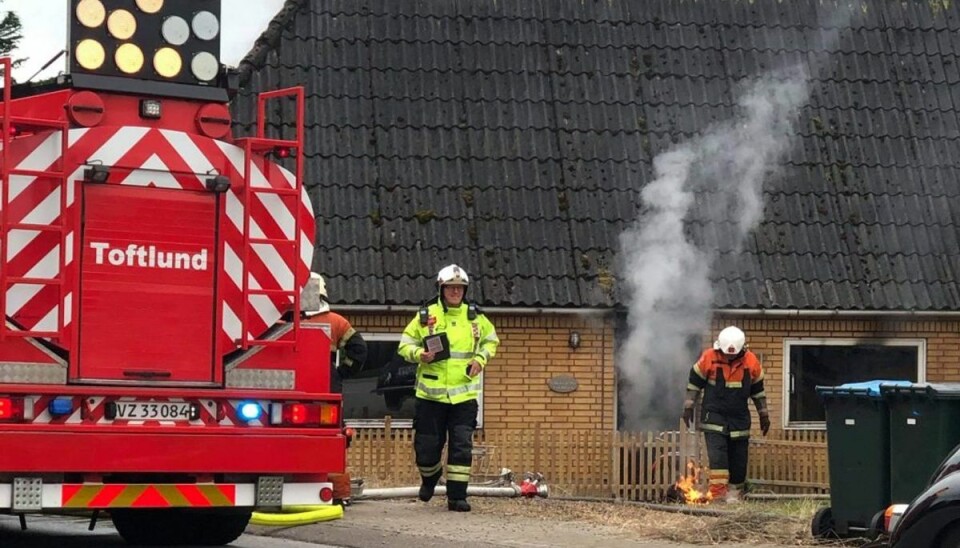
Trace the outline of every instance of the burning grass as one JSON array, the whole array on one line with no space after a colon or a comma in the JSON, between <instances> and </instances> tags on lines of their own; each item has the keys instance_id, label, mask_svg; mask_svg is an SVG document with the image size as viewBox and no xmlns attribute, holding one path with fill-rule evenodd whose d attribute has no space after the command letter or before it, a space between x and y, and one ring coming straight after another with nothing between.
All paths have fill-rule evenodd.
<instances>
[{"instance_id":1,"label":"burning grass","mask_svg":"<svg viewBox=\"0 0 960 548\"><path fill-rule=\"evenodd\" d=\"M735 542L747 544L775 544L795 546L860 546L863 541L825 541L813 539L810 533L811 517L824 502L808 500L761 502L748 501L737 505L710 505L711 512L692 514L657 510L641 505L607 502L590 502L532 499L486 499L475 497L470 499L476 511L488 514L524 517L528 519L578 521L597 526L602 526L613 532L636 538L657 539L700 545L714 545Z\"/></svg>"}]
</instances>

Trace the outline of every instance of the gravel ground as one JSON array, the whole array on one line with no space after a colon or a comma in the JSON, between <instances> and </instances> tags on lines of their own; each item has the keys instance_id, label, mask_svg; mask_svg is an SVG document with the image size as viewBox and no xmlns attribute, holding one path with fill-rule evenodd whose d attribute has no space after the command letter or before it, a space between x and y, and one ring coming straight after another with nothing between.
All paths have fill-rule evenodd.
<instances>
[{"instance_id":1,"label":"gravel ground","mask_svg":"<svg viewBox=\"0 0 960 548\"><path fill-rule=\"evenodd\" d=\"M789 546L825 546L814 541L809 534L810 516L816 507L813 503L786 510L757 503L744 504L730 510L724 509L720 517L704 516L651 510L638 505L534 499L470 498L475 511L468 513L450 513L446 509L443 497L426 504L413 500L359 501L347 508L343 519L293 528L250 527L250 533L351 547L372 547L381 546L421 548L447 547L454 543L460 548L490 548L495 546L605 548L672 548L718 545L731 547L782 548Z\"/></svg>"}]
</instances>

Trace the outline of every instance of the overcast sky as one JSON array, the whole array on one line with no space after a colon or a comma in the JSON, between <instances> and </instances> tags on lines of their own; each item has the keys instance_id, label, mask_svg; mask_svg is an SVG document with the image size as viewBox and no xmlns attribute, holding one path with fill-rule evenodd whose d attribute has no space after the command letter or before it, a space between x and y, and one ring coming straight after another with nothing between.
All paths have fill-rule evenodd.
<instances>
[{"instance_id":1,"label":"overcast sky","mask_svg":"<svg viewBox=\"0 0 960 548\"><path fill-rule=\"evenodd\" d=\"M23 23L23 38L18 49L14 54L14 58L29 58L20 68L14 72L14 77L22 81L31 76L59 51L65 48L67 0L1 0L0 12L15 11ZM283 5L284 0L222 0L221 62L234 67L248 52L256 39ZM37 78L54 76L65 68L65 60L61 57Z\"/></svg>"}]
</instances>

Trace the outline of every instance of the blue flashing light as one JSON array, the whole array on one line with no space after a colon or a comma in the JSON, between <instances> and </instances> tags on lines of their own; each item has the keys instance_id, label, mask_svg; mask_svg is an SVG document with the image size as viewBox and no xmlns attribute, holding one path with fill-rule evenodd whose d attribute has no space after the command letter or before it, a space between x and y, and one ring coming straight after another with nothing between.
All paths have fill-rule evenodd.
<instances>
[{"instance_id":1,"label":"blue flashing light","mask_svg":"<svg viewBox=\"0 0 960 548\"><path fill-rule=\"evenodd\" d=\"M61 416L71 414L74 410L72 398L68 397L58 397L51 400L48 405L48 410L51 415L56 416Z\"/></svg>"},{"instance_id":2,"label":"blue flashing light","mask_svg":"<svg viewBox=\"0 0 960 548\"><path fill-rule=\"evenodd\" d=\"M258 402L242 402L238 408L240 418L248 422L259 419L263 411Z\"/></svg>"}]
</instances>

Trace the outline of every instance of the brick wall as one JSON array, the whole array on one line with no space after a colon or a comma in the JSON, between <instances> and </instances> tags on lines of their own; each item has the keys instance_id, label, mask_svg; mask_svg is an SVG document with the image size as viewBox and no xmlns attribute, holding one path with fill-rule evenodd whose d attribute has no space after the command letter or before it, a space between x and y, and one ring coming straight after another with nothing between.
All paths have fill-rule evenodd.
<instances>
[{"instance_id":1,"label":"brick wall","mask_svg":"<svg viewBox=\"0 0 960 548\"><path fill-rule=\"evenodd\" d=\"M497 330L501 343L497 355L486 368L484 392L484 430L528 428L538 424L545 429L597 429L613 431L615 418L613 331L612 321L598 317L566 315L518 315L487 313ZM345 315L361 333L399 333L413 317L414 313L394 314L349 313ZM578 389L570 393L552 392L546 383L549 379L559 375L571 375L578 381ZM580 347L575 350L568 347L570 331L578 331L581 339Z\"/></svg>"},{"instance_id":2,"label":"brick wall","mask_svg":"<svg viewBox=\"0 0 960 548\"><path fill-rule=\"evenodd\" d=\"M485 374L484 428L488 430L526 429L538 424L545 429L600 429L610 431L616 427L613 322L610 318L567 315L518 315L490 313L502 342L497 356L490 364ZM754 318L716 317L704 340L712 341L721 328L733 324L745 330L750 349L762 356L765 369L765 386L774 429L780 429L783 403L784 338L914 338L927 340L926 379L931 382L960 382L960 320L840 318L811 319L758 317ZM353 313L346 315L362 333L400 333L414 313L380 314ZM572 393L562 394L550 391L547 380L558 375L572 375L580 386ZM567 342L571 331L578 331L581 337L581 347L571 350Z\"/></svg>"}]
</instances>

